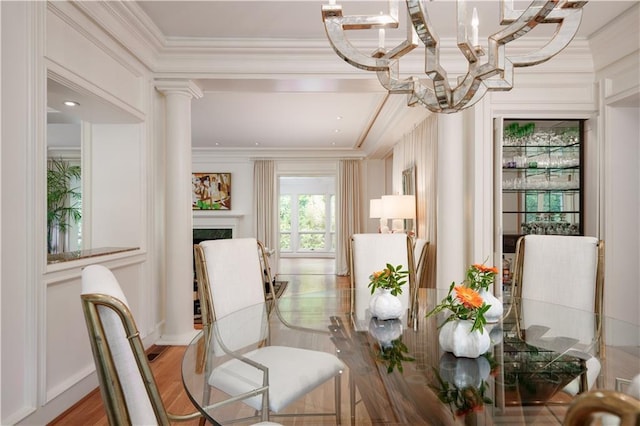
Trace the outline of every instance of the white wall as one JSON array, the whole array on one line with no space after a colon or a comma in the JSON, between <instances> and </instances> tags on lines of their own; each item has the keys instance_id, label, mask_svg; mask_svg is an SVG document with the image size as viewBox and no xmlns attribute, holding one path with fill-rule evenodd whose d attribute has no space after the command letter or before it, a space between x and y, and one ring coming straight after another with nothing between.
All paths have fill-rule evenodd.
<instances>
[{"instance_id":1,"label":"white wall","mask_svg":"<svg viewBox=\"0 0 640 426\"><path fill-rule=\"evenodd\" d=\"M616 22L615 26L608 27L590 41L596 69L596 80L599 91L599 99L598 136L601 141L599 148L600 192L601 200L598 225L605 245L605 314L640 325L640 261L640 184L639 165L640 163L640 29L637 24L640 20L640 4L636 4ZM615 333L604 332L608 341L615 338Z\"/></svg>"},{"instance_id":2,"label":"white wall","mask_svg":"<svg viewBox=\"0 0 640 426\"><path fill-rule=\"evenodd\" d=\"M233 228L234 238L255 237L255 223L253 211L253 161L247 156L234 155L230 156L217 154L206 150L195 150L192 154L192 173L231 173L231 209L227 211L193 211L193 228Z\"/></svg>"},{"instance_id":3,"label":"white wall","mask_svg":"<svg viewBox=\"0 0 640 426\"><path fill-rule=\"evenodd\" d=\"M92 194L90 206L82 206L89 209L89 221L91 228L91 238L90 247L139 247L144 237L144 220L143 213L146 209L142 189L144 164L142 155L141 124L121 125L92 125L91 148L85 151L92 153L89 162L90 183L89 190ZM155 188L154 182L150 182L150 187Z\"/></svg>"},{"instance_id":4,"label":"white wall","mask_svg":"<svg viewBox=\"0 0 640 426\"><path fill-rule=\"evenodd\" d=\"M35 407L36 403L35 337L33 331L39 315L35 308L35 274L38 267L43 267L39 258L27 260L31 242L29 236L31 217L28 213L29 199L33 183L29 173L32 162L28 157L29 148L34 146L34 135L29 132L32 124L29 120L30 103L28 88L31 74L27 57L33 46L30 34L29 4L25 2L1 2L0 6L2 10L0 29L2 33L2 109L1 160L2 234L2 268L0 282L2 298L0 311L2 328L0 334L2 341L1 368L0 375L2 390L0 401L2 417L0 424L10 424L22 417Z\"/></svg>"},{"instance_id":5,"label":"white wall","mask_svg":"<svg viewBox=\"0 0 640 426\"><path fill-rule=\"evenodd\" d=\"M608 208L605 214L605 262L606 266L605 297L605 314L640 325L640 316L639 312L640 298L640 219L640 109L625 107L607 107L606 113L609 132L607 144L605 188Z\"/></svg>"},{"instance_id":6,"label":"white wall","mask_svg":"<svg viewBox=\"0 0 640 426\"><path fill-rule=\"evenodd\" d=\"M363 163L363 174L364 186L363 191L364 197L363 204L364 208L362 209L365 216L362 221L366 226L363 232L368 233L374 233L378 232L381 220L369 218L369 200L374 199L379 199L383 195L391 195L385 189L385 183L387 176L386 162L383 160L365 160Z\"/></svg>"},{"instance_id":7,"label":"white wall","mask_svg":"<svg viewBox=\"0 0 640 426\"><path fill-rule=\"evenodd\" d=\"M146 110L151 103L149 87L150 76L120 44L109 38L70 2L2 2L2 146L2 272L0 284L2 296L1 367L0 375L1 399L1 424L46 424L98 386L79 299L81 269L89 263L102 263L115 270L136 315L144 338L152 336L161 320L158 316L157 307L143 302L150 300L153 290L148 284L147 273L158 260L141 250L128 253L46 265L46 101L47 71L86 94L94 96L134 117L133 121L144 122ZM134 125L134 132L101 138L98 131L98 144L110 140L120 147L116 155L107 144L96 150L101 153L97 163L105 173L116 173L127 182L101 191L114 196L110 201L111 216L105 228L94 230L95 237L105 243L146 247L146 227L155 220L145 216L148 204L153 204L155 195L146 185L147 166L146 155L154 150L143 125ZM110 229L118 238L110 240L105 231ZM103 161L108 158L117 162L108 165ZM102 180L96 167L96 181ZM106 201L93 197L98 203ZM134 213L128 218L124 212Z\"/></svg>"}]
</instances>

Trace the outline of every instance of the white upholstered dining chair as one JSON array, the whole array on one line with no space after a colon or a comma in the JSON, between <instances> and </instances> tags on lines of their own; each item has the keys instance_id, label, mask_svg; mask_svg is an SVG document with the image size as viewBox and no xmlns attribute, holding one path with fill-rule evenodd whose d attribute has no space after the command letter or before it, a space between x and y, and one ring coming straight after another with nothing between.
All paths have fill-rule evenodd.
<instances>
[{"instance_id":1,"label":"white upholstered dining chair","mask_svg":"<svg viewBox=\"0 0 640 426\"><path fill-rule=\"evenodd\" d=\"M408 287L398 296L407 312L407 324L412 327L416 325L417 305L417 297L416 272L412 239L405 233L381 234L368 233L370 234L355 234L351 237L350 246L350 254L351 286L355 291L355 296L351 300L351 312L355 314L357 318L364 319L369 306L370 294L367 290L370 281L369 277L373 272L383 270L388 262L394 266L401 265L408 270Z\"/></svg>"},{"instance_id":2,"label":"white upholstered dining chair","mask_svg":"<svg viewBox=\"0 0 640 426\"><path fill-rule=\"evenodd\" d=\"M176 415L167 412L162 401L133 317L129 309L127 300L112 272L102 265L89 265L82 271L82 289L81 300L100 386L100 390L108 420L110 425L168 425L172 422L188 420L202 416L197 411L187 415Z\"/></svg>"},{"instance_id":3,"label":"white upholstered dining chair","mask_svg":"<svg viewBox=\"0 0 640 426\"><path fill-rule=\"evenodd\" d=\"M340 425L340 380L344 365L335 354L321 351L292 347L269 345L269 321L264 320L269 314L265 298L262 262L266 262L266 257L260 260L259 255L263 252L262 245L254 238L229 239L202 241L200 245L204 262L201 272L206 275L209 286L209 304L216 322L214 337L220 340L220 347L242 355L212 366L208 374L209 385L233 397L244 394L248 396L242 401L260 413L262 420L267 421L271 414L295 416L312 415L335 415L336 423ZM331 379L335 380L335 412L326 413L282 414L283 410L291 403ZM229 315L241 311L246 312L241 323L227 327L220 327ZM237 332L228 332L237 326ZM272 306L277 310L276 300ZM260 392L253 392L257 389L265 389Z\"/></svg>"},{"instance_id":4,"label":"white upholstered dining chair","mask_svg":"<svg viewBox=\"0 0 640 426\"><path fill-rule=\"evenodd\" d=\"M529 302L521 305L518 313L521 329L528 329L527 337L533 345L558 351L559 345L569 349L567 354L584 359L587 369L586 374L570 383L564 390L569 393L574 394L590 389L594 384L599 374L601 367L599 356L604 356L604 343L601 321L603 305L604 243L593 236L526 235L518 240L516 247L514 282L514 294ZM566 310L568 317L558 317L559 310L551 312L544 308L554 305L568 306L576 311ZM592 312L596 315L575 316L580 312ZM545 304L536 304L537 300Z\"/></svg>"}]
</instances>

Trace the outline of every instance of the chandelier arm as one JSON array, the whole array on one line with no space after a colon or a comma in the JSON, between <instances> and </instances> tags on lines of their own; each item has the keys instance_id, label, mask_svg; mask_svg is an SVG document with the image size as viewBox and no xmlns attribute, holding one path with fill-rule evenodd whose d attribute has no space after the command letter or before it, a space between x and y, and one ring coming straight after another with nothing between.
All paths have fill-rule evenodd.
<instances>
[{"instance_id":1,"label":"chandelier arm","mask_svg":"<svg viewBox=\"0 0 640 426\"><path fill-rule=\"evenodd\" d=\"M384 53L384 57L388 59L398 59L411 51L417 47L417 42L410 40L405 40L392 49L389 50Z\"/></svg>"},{"instance_id":2,"label":"chandelier arm","mask_svg":"<svg viewBox=\"0 0 640 426\"><path fill-rule=\"evenodd\" d=\"M481 99L487 93L487 88L483 80L479 80L475 83L477 84L473 89L466 92L464 97L454 102L455 111L467 108L473 105Z\"/></svg>"},{"instance_id":3,"label":"chandelier arm","mask_svg":"<svg viewBox=\"0 0 640 426\"><path fill-rule=\"evenodd\" d=\"M438 46L439 40L436 34L432 29L432 25L430 22L428 15L424 9L420 0L406 0L407 10L416 34L426 47Z\"/></svg>"},{"instance_id":4,"label":"chandelier arm","mask_svg":"<svg viewBox=\"0 0 640 426\"><path fill-rule=\"evenodd\" d=\"M395 29L399 26L397 7L392 7L393 0L389 2L391 11L387 14L371 15L355 15L343 16L342 10L342 6L338 5L322 5L322 16L324 21L330 18L335 18L339 19L342 29L347 30L358 30L375 29L390 28Z\"/></svg>"},{"instance_id":5,"label":"chandelier arm","mask_svg":"<svg viewBox=\"0 0 640 426\"><path fill-rule=\"evenodd\" d=\"M499 74L499 71L494 69L484 68L472 64L467 73L461 80L458 85L453 91L452 96L452 105L459 110L470 106L469 102L474 98L480 89L484 95L487 87L483 83L484 80Z\"/></svg>"},{"instance_id":6,"label":"chandelier arm","mask_svg":"<svg viewBox=\"0 0 640 426\"><path fill-rule=\"evenodd\" d=\"M394 48L387 51L384 56L390 59L396 59L401 57L408 53L414 49L418 46L418 38L416 33L413 29L410 15L405 13L406 25L406 39ZM397 2L395 2L395 9L397 14Z\"/></svg>"},{"instance_id":7,"label":"chandelier arm","mask_svg":"<svg viewBox=\"0 0 640 426\"><path fill-rule=\"evenodd\" d=\"M537 51L522 55L514 56L508 56L515 67L520 67L533 66L545 62L553 57L569 45L575 36L580 25L582 16L582 9L573 9L571 14L564 18L561 24L558 24L556 31L550 41L543 47Z\"/></svg>"},{"instance_id":8,"label":"chandelier arm","mask_svg":"<svg viewBox=\"0 0 640 426\"><path fill-rule=\"evenodd\" d=\"M414 91L408 96L407 103L410 107L418 103L435 113L447 112L448 110L443 109L440 105L436 97L433 89L424 85L420 80L415 85Z\"/></svg>"},{"instance_id":9,"label":"chandelier arm","mask_svg":"<svg viewBox=\"0 0 640 426\"><path fill-rule=\"evenodd\" d=\"M401 80L398 78L399 74L399 62L396 60L392 60L387 71L378 71L376 74L380 83L389 93L396 94L409 93L413 92L414 88L415 79L411 77L407 79Z\"/></svg>"},{"instance_id":10,"label":"chandelier arm","mask_svg":"<svg viewBox=\"0 0 640 426\"><path fill-rule=\"evenodd\" d=\"M490 38L495 40L501 44L506 44L519 38L526 34L540 23L544 22L545 18L552 12L559 0L534 0L522 14L505 28L491 35Z\"/></svg>"},{"instance_id":11,"label":"chandelier arm","mask_svg":"<svg viewBox=\"0 0 640 426\"><path fill-rule=\"evenodd\" d=\"M483 84L487 87L488 90L495 91L510 91L513 87L513 71L514 67L510 60L506 59L504 64L504 68L501 73L499 77L493 77L483 80Z\"/></svg>"},{"instance_id":12,"label":"chandelier arm","mask_svg":"<svg viewBox=\"0 0 640 426\"><path fill-rule=\"evenodd\" d=\"M488 58L487 62L479 67L478 74L484 76L485 84L489 90L510 90L513 86L513 62L505 56L505 45L509 42L514 40L525 34L540 22L544 20L549 14L553 12L553 7L557 4L558 0L537 0L532 2L526 10L516 19L511 21L508 27L490 36L488 40ZM493 77L498 73L501 77Z\"/></svg>"},{"instance_id":13,"label":"chandelier arm","mask_svg":"<svg viewBox=\"0 0 640 426\"><path fill-rule=\"evenodd\" d=\"M432 80L434 85L433 90L441 106L446 108L450 105L452 92L448 82L448 76L446 71L440 65L439 41L437 36L433 30L428 15L422 5L421 0L406 0L407 9L416 34L425 46L425 72L428 78Z\"/></svg>"},{"instance_id":14,"label":"chandelier arm","mask_svg":"<svg viewBox=\"0 0 640 426\"><path fill-rule=\"evenodd\" d=\"M378 58L363 54L347 40L345 35L339 18L324 18L326 33L331 45L338 56L354 67L368 71L384 71L388 69L389 65L389 60L383 57Z\"/></svg>"},{"instance_id":15,"label":"chandelier arm","mask_svg":"<svg viewBox=\"0 0 640 426\"><path fill-rule=\"evenodd\" d=\"M336 54L352 66L368 71L383 71L387 69L389 65L389 60L383 56L374 57L371 55L362 54L346 37L345 30L352 30L378 28L398 28L398 14L397 7L393 7L394 0L390 0L390 13L378 15L357 15L344 17L341 5L322 5L322 16L327 36Z\"/></svg>"}]
</instances>

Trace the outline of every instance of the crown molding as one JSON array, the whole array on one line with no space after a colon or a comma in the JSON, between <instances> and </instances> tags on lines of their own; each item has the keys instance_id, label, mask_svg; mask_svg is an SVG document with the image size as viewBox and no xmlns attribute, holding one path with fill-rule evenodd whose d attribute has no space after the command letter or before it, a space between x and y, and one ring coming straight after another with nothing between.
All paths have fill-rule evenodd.
<instances>
[{"instance_id":1,"label":"crown molding","mask_svg":"<svg viewBox=\"0 0 640 426\"><path fill-rule=\"evenodd\" d=\"M193 98L198 99L203 97L203 91L196 83L191 80L158 79L154 81L155 88L160 92L164 94L173 93L182 93L187 94Z\"/></svg>"},{"instance_id":2,"label":"crown molding","mask_svg":"<svg viewBox=\"0 0 640 426\"><path fill-rule=\"evenodd\" d=\"M621 60L628 55L633 55L640 56L640 31L638 23L640 22L640 3L636 1L636 4L620 16L612 21L612 23L604 27L591 37L589 41L594 63L594 68L597 72L601 72L604 68Z\"/></svg>"},{"instance_id":3,"label":"crown molding","mask_svg":"<svg viewBox=\"0 0 640 426\"><path fill-rule=\"evenodd\" d=\"M92 20L135 57L147 68L152 71L156 68L158 57L165 45L164 37L157 27L135 2L127 1L89 1L85 2L72 2L74 7ZM49 2L54 5L59 2Z\"/></svg>"},{"instance_id":4,"label":"crown molding","mask_svg":"<svg viewBox=\"0 0 640 426\"><path fill-rule=\"evenodd\" d=\"M355 150L348 148L306 149L274 148L198 148L196 147L192 149L192 156L194 164L217 162L227 162L235 159L235 162L242 162L251 161L255 159L292 159L290 160L303 159L308 160L309 158L320 159L361 159L366 157L366 153L362 150Z\"/></svg>"},{"instance_id":5,"label":"crown molding","mask_svg":"<svg viewBox=\"0 0 640 426\"><path fill-rule=\"evenodd\" d=\"M318 39L218 39L195 37L165 37L159 29L135 2L119 1L99 1L95 2L74 2L77 8L97 22L112 36L160 78L221 78L254 76L263 78L267 75L272 76L349 76L353 78L368 78L369 73L352 67L337 57L326 38ZM572 72L576 70L593 69L593 65L588 40L574 39L566 49L546 63L557 72ZM440 44L440 54L444 62L453 64L450 73L464 73L468 65L457 48L455 39L441 39ZM424 74L424 59L421 53L423 49L419 47L402 59L402 68L409 73ZM519 39L513 46L507 46L507 52L514 55L528 52L544 45L549 40L542 38ZM361 48L366 51L377 49L377 40L362 41ZM390 39L388 43L392 45L401 41Z\"/></svg>"}]
</instances>

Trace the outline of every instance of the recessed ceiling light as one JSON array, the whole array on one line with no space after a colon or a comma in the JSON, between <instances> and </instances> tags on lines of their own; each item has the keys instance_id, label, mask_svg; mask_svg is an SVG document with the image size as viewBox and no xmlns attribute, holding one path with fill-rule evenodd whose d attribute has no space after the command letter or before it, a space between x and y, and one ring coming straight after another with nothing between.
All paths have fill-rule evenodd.
<instances>
[{"instance_id":1,"label":"recessed ceiling light","mask_svg":"<svg viewBox=\"0 0 640 426\"><path fill-rule=\"evenodd\" d=\"M339 133L340 131L340 129L335 129L334 131L335 133Z\"/></svg>"},{"instance_id":2,"label":"recessed ceiling light","mask_svg":"<svg viewBox=\"0 0 640 426\"><path fill-rule=\"evenodd\" d=\"M216 141L215 146L219 146L219 143L217 142Z\"/></svg>"},{"instance_id":3,"label":"recessed ceiling light","mask_svg":"<svg viewBox=\"0 0 640 426\"><path fill-rule=\"evenodd\" d=\"M334 146L336 145L336 142L332 142L331 145Z\"/></svg>"},{"instance_id":4,"label":"recessed ceiling light","mask_svg":"<svg viewBox=\"0 0 640 426\"><path fill-rule=\"evenodd\" d=\"M259 146L259 142L255 142L255 146Z\"/></svg>"},{"instance_id":5,"label":"recessed ceiling light","mask_svg":"<svg viewBox=\"0 0 640 426\"><path fill-rule=\"evenodd\" d=\"M75 107L80 105L80 103L75 101L70 100L66 100L62 103L66 106L71 107Z\"/></svg>"},{"instance_id":6,"label":"recessed ceiling light","mask_svg":"<svg viewBox=\"0 0 640 426\"><path fill-rule=\"evenodd\" d=\"M336 119L338 120L340 120L344 117L340 116L337 116Z\"/></svg>"}]
</instances>

